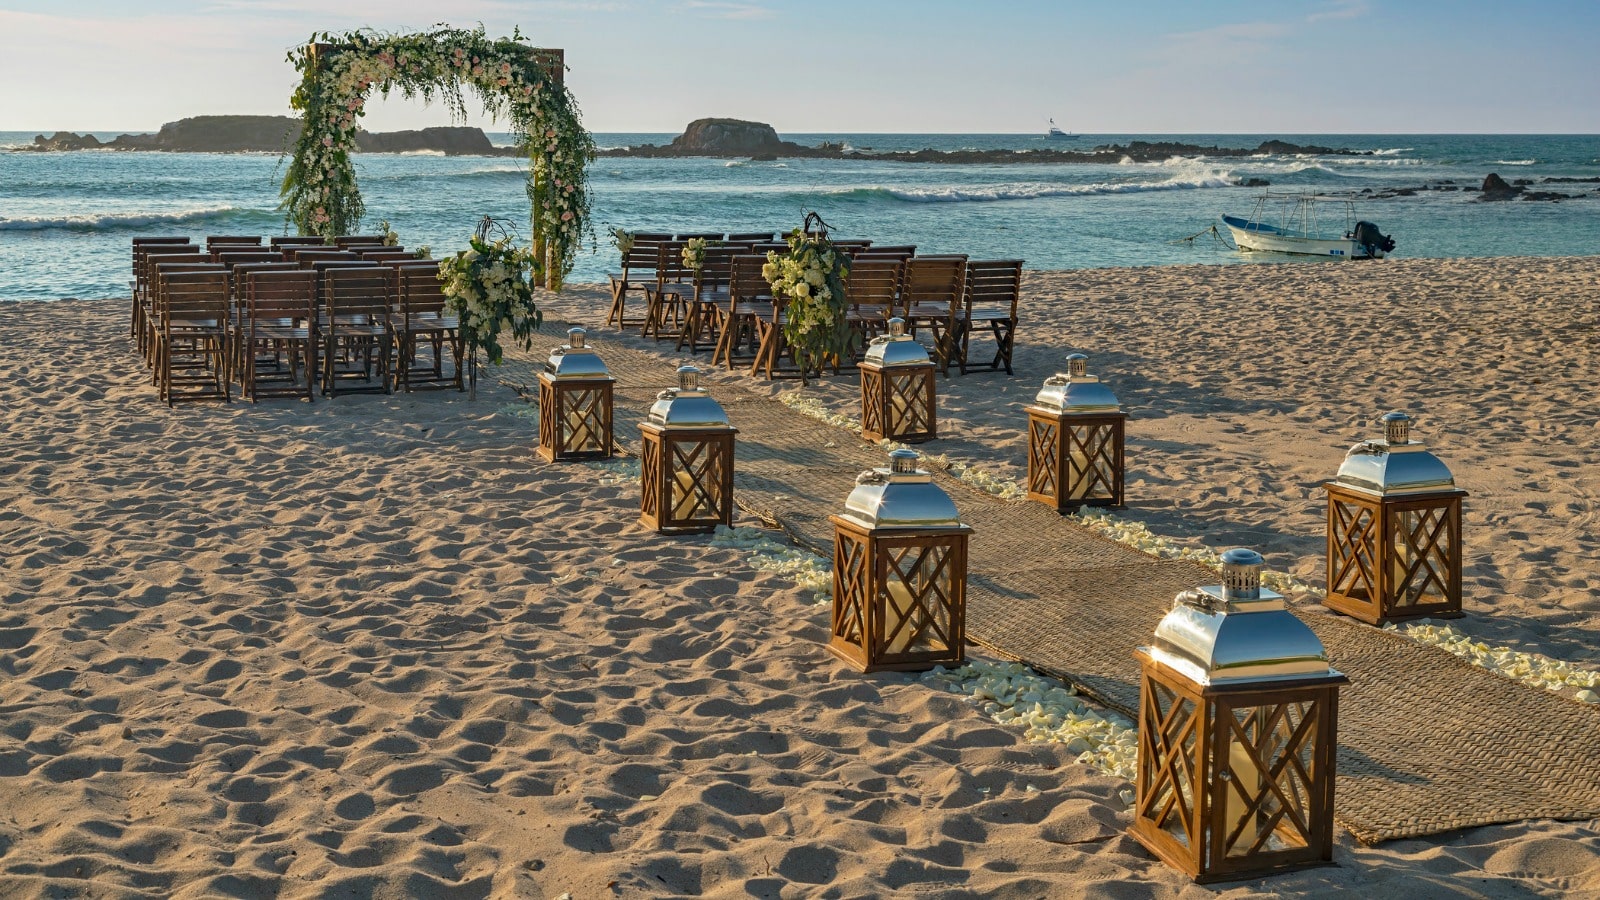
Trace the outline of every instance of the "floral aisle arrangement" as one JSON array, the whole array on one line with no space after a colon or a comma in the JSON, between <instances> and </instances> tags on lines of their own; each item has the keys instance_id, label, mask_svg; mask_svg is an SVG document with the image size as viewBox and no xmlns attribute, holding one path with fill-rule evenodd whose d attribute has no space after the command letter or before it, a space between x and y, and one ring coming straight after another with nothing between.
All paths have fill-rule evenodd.
<instances>
[{"instance_id":1,"label":"floral aisle arrangement","mask_svg":"<svg viewBox=\"0 0 1600 900\"><path fill-rule=\"evenodd\" d=\"M459 318L463 340L472 359L481 348L490 362L499 365L503 360L502 331L509 330L517 345L526 350L531 348L534 335L543 320L535 299L535 285L542 275L540 258L532 250L518 246L509 235L492 242L481 233L472 238L468 249L439 261L439 276L447 301Z\"/></svg>"},{"instance_id":2,"label":"floral aisle arrangement","mask_svg":"<svg viewBox=\"0 0 1600 900\"><path fill-rule=\"evenodd\" d=\"M633 249L635 242L634 234L620 227L615 227L610 230L613 245L618 249L622 257L626 258L629 252Z\"/></svg>"},{"instance_id":3,"label":"floral aisle arrangement","mask_svg":"<svg viewBox=\"0 0 1600 900\"><path fill-rule=\"evenodd\" d=\"M684 265L697 273L701 271L704 265L705 258L708 241L704 238L692 238L686 241L681 253L681 258Z\"/></svg>"},{"instance_id":4,"label":"floral aisle arrangement","mask_svg":"<svg viewBox=\"0 0 1600 900\"><path fill-rule=\"evenodd\" d=\"M356 233L365 210L357 185L351 155L364 106L374 88L386 97L396 89L407 99L442 100L456 118L464 118L463 85L479 97L486 112L509 121L530 161L527 184L535 252L544 252L550 263L544 269L550 288L560 287L586 237L593 240L586 167L594 152L593 140L582 124L576 102L553 69L559 62L525 43L521 34L490 40L481 27L471 30L442 28L418 34L389 35L366 31L315 34L312 44L288 55L302 76L290 102L303 115L304 125L282 185L282 207L301 233L328 236Z\"/></svg>"},{"instance_id":5,"label":"floral aisle arrangement","mask_svg":"<svg viewBox=\"0 0 1600 900\"><path fill-rule=\"evenodd\" d=\"M823 229L808 231L797 228L787 238L788 254L769 252L762 273L774 292L787 298L785 337L802 373L819 372L825 364L846 358L855 350L860 336L850 327L847 316L848 305L844 284L848 271L848 257L834 248Z\"/></svg>"}]
</instances>

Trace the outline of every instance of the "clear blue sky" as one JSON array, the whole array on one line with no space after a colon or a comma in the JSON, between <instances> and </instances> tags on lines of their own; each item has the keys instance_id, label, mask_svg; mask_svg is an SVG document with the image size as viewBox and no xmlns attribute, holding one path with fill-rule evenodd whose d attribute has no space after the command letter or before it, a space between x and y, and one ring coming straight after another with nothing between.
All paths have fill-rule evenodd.
<instances>
[{"instance_id":1,"label":"clear blue sky","mask_svg":"<svg viewBox=\"0 0 1600 900\"><path fill-rule=\"evenodd\" d=\"M566 48L572 86L592 131L677 131L697 116L730 116L770 122L781 132L1037 132L1052 115L1067 130L1091 133L1600 133L1600 0L1273 0L1257 3L1161 0L1099 2L896 0L443 0L0 0L0 130L152 130L167 121L200 113L286 114L295 75L284 54L316 31L370 27L389 32L482 22L495 37L518 25L537 45ZM364 124L373 131L447 124L445 110L393 99L373 106Z\"/></svg>"}]
</instances>

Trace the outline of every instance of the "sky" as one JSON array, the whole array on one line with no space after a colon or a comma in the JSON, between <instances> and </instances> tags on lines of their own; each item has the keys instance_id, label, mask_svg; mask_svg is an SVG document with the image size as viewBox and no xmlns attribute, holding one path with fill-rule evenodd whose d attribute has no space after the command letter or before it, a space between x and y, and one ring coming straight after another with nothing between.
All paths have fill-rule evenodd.
<instances>
[{"instance_id":1,"label":"sky","mask_svg":"<svg viewBox=\"0 0 1600 900\"><path fill-rule=\"evenodd\" d=\"M287 101L298 77L285 54L317 32L369 28L392 33L482 23L491 36L509 35L515 25L537 46L565 48L570 86L592 132L677 132L696 117L721 116L768 122L781 133L1024 133L1044 131L1049 117L1071 132L1102 134L1600 133L1600 0L1275 0L1255 4L1209 0L1129 0L1093 3L1041 0L521 0L0 0L0 131L150 131L169 121L200 114L292 114ZM451 123L444 108L396 98L372 104L363 125L374 132ZM476 113L467 123L504 131Z\"/></svg>"}]
</instances>

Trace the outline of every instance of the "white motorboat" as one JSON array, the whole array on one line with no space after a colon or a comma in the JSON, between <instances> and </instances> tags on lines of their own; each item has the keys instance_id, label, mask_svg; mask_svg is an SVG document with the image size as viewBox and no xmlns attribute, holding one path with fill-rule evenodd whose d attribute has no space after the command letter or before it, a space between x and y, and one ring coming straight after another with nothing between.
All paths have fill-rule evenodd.
<instances>
[{"instance_id":1,"label":"white motorboat","mask_svg":"<svg viewBox=\"0 0 1600 900\"><path fill-rule=\"evenodd\" d=\"M1079 136L1068 133L1058 128L1055 124L1052 117L1049 121L1049 129L1046 136L1051 139L1075 139Z\"/></svg>"},{"instance_id":2,"label":"white motorboat","mask_svg":"<svg viewBox=\"0 0 1600 900\"><path fill-rule=\"evenodd\" d=\"M1396 246L1393 239L1381 233L1375 224L1355 219L1353 197L1301 193L1293 194L1273 194L1269 192L1259 196L1254 210L1248 218L1223 214L1222 220L1232 234L1238 249L1310 255L1348 259L1382 258ZM1331 205L1340 211L1331 215L1324 210Z\"/></svg>"}]
</instances>

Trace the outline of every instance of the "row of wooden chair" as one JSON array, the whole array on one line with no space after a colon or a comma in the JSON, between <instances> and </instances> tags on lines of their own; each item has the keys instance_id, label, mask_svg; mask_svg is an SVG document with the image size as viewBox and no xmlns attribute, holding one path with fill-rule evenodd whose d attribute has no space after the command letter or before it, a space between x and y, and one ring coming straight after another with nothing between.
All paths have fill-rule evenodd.
<instances>
[{"instance_id":1,"label":"row of wooden chair","mask_svg":"<svg viewBox=\"0 0 1600 900\"><path fill-rule=\"evenodd\" d=\"M787 244L736 242L729 237L707 248L698 272L681 261L686 236L636 235L634 247L623 258L623 271L611 276L612 307L607 323L627 328L626 300L630 291L644 293L645 313L637 323L645 336L677 340L677 348L697 352L710 345L714 363L733 367L748 361L752 372L774 377L795 372L782 337L786 298L774 298L761 270L768 252L787 253ZM852 256L846 284L852 325L862 333L861 345L885 330L889 317L905 318L913 335L925 330L931 336L931 353L945 375L955 365L963 375L975 368L1002 369L1011 375L1023 263L1019 260L969 261L965 255L916 255L915 245L876 245L866 240L835 240L834 244ZM994 341L994 355L986 362L974 362L970 356L973 337L986 334Z\"/></svg>"},{"instance_id":2,"label":"row of wooden chair","mask_svg":"<svg viewBox=\"0 0 1600 900\"><path fill-rule=\"evenodd\" d=\"M458 321L446 304L437 275L437 263L391 248L361 252L355 242L346 250L287 243L275 251L238 242L208 241L206 247L136 238L134 332L164 402L192 399L229 399L235 381L250 400L271 396L313 396L316 385L329 397L361 381L356 389L385 392L430 387L463 388L461 365L463 350Z\"/></svg>"}]
</instances>

